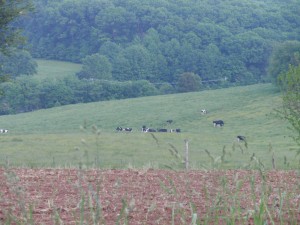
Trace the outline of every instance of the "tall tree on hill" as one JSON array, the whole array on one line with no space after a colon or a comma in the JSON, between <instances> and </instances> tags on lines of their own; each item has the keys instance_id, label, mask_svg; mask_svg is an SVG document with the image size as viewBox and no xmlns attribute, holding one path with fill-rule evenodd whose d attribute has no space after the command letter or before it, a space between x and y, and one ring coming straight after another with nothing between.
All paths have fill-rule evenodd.
<instances>
[{"instance_id":1,"label":"tall tree on hill","mask_svg":"<svg viewBox=\"0 0 300 225\"><path fill-rule=\"evenodd\" d=\"M21 30L12 24L20 17L25 15L29 11L33 9L30 0L7 0L5 1L0 1L0 53L4 55L9 55L13 49L21 44L25 43L25 39L21 34ZM6 82L10 76L3 71L3 66L0 62L0 82Z\"/></svg>"},{"instance_id":2,"label":"tall tree on hill","mask_svg":"<svg viewBox=\"0 0 300 225\"><path fill-rule=\"evenodd\" d=\"M89 56L86 56L82 61L83 66L81 71L77 74L80 79L99 79L108 80L112 79L112 66L106 56L97 53Z\"/></svg>"},{"instance_id":3,"label":"tall tree on hill","mask_svg":"<svg viewBox=\"0 0 300 225\"><path fill-rule=\"evenodd\" d=\"M12 24L14 22L20 17L24 15L29 11L33 9L32 5L30 0L8 0L4 1L0 1L0 52L5 53L9 53L9 49L12 47L16 47L20 44L24 43L25 39L22 37L20 29L19 29Z\"/></svg>"},{"instance_id":4,"label":"tall tree on hill","mask_svg":"<svg viewBox=\"0 0 300 225\"><path fill-rule=\"evenodd\" d=\"M199 91L201 88L201 78L197 74L189 72L184 72L186 73L183 73L179 76L177 84L177 90L180 92L192 92Z\"/></svg>"}]
</instances>

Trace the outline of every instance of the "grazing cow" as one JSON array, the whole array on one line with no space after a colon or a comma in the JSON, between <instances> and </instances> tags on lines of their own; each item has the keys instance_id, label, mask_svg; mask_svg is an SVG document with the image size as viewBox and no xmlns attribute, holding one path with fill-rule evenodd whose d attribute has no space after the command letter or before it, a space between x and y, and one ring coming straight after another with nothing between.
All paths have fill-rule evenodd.
<instances>
[{"instance_id":1,"label":"grazing cow","mask_svg":"<svg viewBox=\"0 0 300 225\"><path fill-rule=\"evenodd\" d=\"M151 128L148 128L144 125L142 128L142 132L156 132L156 130Z\"/></svg>"},{"instance_id":2,"label":"grazing cow","mask_svg":"<svg viewBox=\"0 0 300 225\"><path fill-rule=\"evenodd\" d=\"M174 121L172 120L167 120L166 122L170 124Z\"/></svg>"},{"instance_id":3,"label":"grazing cow","mask_svg":"<svg viewBox=\"0 0 300 225\"><path fill-rule=\"evenodd\" d=\"M123 131L123 128L122 127L118 127L117 126L116 131Z\"/></svg>"},{"instance_id":4,"label":"grazing cow","mask_svg":"<svg viewBox=\"0 0 300 225\"><path fill-rule=\"evenodd\" d=\"M246 137L244 136L239 135L237 136L237 140L238 142L242 141L246 141Z\"/></svg>"},{"instance_id":5,"label":"grazing cow","mask_svg":"<svg viewBox=\"0 0 300 225\"><path fill-rule=\"evenodd\" d=\"M180 133L181 131L182 130L178 128L176 129L170 129L170 132L173 133L173 132Z\"/></svg>"},{"instance_id":6,"label":"grazing cow","mask_svg":"<svg viewBox=\"0 0 300 225\"><path fill-rule=\"evenodd\" d=\"M0 129L0 133L8 133L8 130L6 129Z\"/></svg>"},{"instance_id":7,"label":"grazing cow","mask_svg":"<svg viewBox=\"0 0 300 225\"><path fill-rule=\"evenodd\" d=\"M158 129L158 132L168 132L168 130L164 128L160 129Z\"/></svg>"},{"instance_id":8,"label":"grazing cow","mask_svg":"<svg viewBox=\"0 0 300 225\"><path fill-rule=\"evenodd\" d=\"M213 121L213 123L214 127L218 126L222 127L220 126L224 126L224 124L223 120L217 120Z\"/></svg>"},{"instance_id":9,"label":"grazing cow","mask_svg":"<svg viewBox=\"0 0 300 225\"><path fill-rule=\"evenodd\" d=\"M156 129L149 128L148 127L146 132L157 132Z\"/></svg>"},{"instance_id":10,"label":"grazing cow","mask_svg":"<svg viewBox=\"0 0 300 225\"><path fill-rule=\"evenodd\" d=\"M207 110L206 109L202 109L201 112L203 115L206 114L207 114Z\"/></svg>"},{"instance_id":11,"label":"grazing cow","mask_svg":"<svg viewBox=\"0 0 300 225\"><path fill-rule=\"evenodd\" d=\"M142 127L142 132L147 132L147 128L148 129L144 124Z\"/></svg>"},{"instance_id":12,"label":"grazing cow","mask_svg":"<svg viewBox=\"0 0 300 225\"><path fill-rule=\"evenodd\" d=\"M117 127L116 130L119 131L124 131L131 132L132 130L132 128L127 128Z\"/></svg>"}]
</instances>

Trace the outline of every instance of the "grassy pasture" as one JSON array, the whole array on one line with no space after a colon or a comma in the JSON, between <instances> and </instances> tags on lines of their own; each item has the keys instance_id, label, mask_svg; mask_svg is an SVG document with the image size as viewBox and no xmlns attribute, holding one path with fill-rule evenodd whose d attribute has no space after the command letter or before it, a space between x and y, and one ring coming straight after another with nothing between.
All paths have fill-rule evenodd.
<instances>
[{"instance_id":1,"label":"grassy pasture","mask_svg":"<svg viewBox=\"0 0 300 225\"><path fill-rule=\"evenodd\" d=\"M0 135L0 164L5 164L8 159L10 164L18 166L47 167L83 166L92 166L99 159L98 166L105 168L150 167L161 168L165 165L171 165L173 158L169 151L172 144L183 156L185 139L189 140L190 159L192 168L246 168L253 154L269 169L272 165L272 154L274 153L277 168L297 167L299 163L295 157L295 152L289 150L295 147L290 137L290 132L287 128L287 124L270 115L274 108L280 106L280 97L271 84L259 84L248 86L181 94L177 94L83 104L70 105L16 115L0 116L0 123L2 128L9 129L9 133ZM153 128L180 128L183 133L154 133L154 136L140 131L143 124ZM134 128L132 133L117 133L114 129L118 126ZM223 119L226 125L221 128L214 128L211 122L216 119ZM242 143L236 141L237 134L247 136L248 148ZM208 110L208 114L202 116L200 112L204 108ZM165 122L170 118L174 121L170 126ZM93 132L92 126L97 127L97 132ZM224 160L220 160L225 148ZM205 150L209 151L212 157L209 157ZM288 159L284 165L284 157Z\"/></svg>"},{"instance_id":2,"label":"grassy pasture","mask_svg":"<svg viewBox=\"0 0 300 225\"><path fill-rule=\"evenodd\" d=\"M51 77L53 78L66 76L75 74L81 70L82 65L80 64L73 63L69 62L64 62L55 60L51 60L35 59L38 65L37 72L38 73L33 76L36 76L42 79L44 78Z\"/></svg>"}]
</instances>

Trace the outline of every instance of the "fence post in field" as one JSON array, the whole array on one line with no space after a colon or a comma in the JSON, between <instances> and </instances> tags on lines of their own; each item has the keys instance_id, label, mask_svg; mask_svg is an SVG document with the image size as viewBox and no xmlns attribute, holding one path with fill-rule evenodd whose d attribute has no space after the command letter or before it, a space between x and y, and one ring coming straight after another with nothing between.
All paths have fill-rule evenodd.
<instances>
[{"instance_id":1,"label":"fence post in field","mask_svg":"<svg viewBox=\"0 0 300 225\"><path fill-rule=\"evenodd\" d=\"M274 152L273 151L272 158L272 168L275 169L276 169L275 160Z\"/></svg>"},{"instance_id":2,"label":"fence post in field","mask_svg":"<svg viewBox=\"0 0 300 225\"><path fill-rule=\"evenodd\" d=\"M189 144L187 139L183 140L185 141L185 169L188 170L189 168L189 145L187 144Z\"/></svg>"}]
</instances>

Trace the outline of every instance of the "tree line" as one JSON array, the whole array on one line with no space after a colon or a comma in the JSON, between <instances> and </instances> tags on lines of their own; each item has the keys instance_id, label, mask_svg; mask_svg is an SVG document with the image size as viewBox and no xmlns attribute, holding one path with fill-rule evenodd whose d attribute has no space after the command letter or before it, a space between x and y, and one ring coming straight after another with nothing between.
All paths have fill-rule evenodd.
<instances>
[{"instance_id":1,"label":"tree line","mask_svg":"<svg viewBox=\"0 0 300 225\"><path fill-rule=\"evenodd\" d=\"M137 80L147 80L151 82L177 82L180 74L190 72L197 74L203 81L217 79L226 77L228 82L236 85L256 83L267 80L266 76L269 59L274 45L287 40L299 40L300 34L300 7L298 2L293 0L289 1L268 0L264 1L242 0L230 0L226 1L212 0L188 0L184 1L174 0L149 1L145 0L82 0L78 1L62 0L34 0L35 11L19 23L25 29L30 45L30 52L34 58L52 59L87 63L79 77L83 78L92 78L122 81Z\"/></svg>"}]
</instances>

